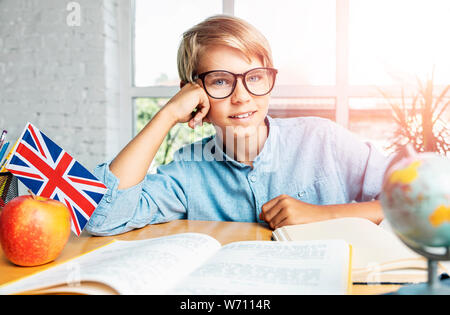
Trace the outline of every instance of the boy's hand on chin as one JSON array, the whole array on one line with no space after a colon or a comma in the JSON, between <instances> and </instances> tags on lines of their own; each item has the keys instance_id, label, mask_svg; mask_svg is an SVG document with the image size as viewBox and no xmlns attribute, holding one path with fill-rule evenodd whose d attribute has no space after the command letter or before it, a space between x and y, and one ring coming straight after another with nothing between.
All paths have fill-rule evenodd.
<instances>
[{"instance_id":1,"label":"boy's hand on chin","mask_svg":"<svg viewBox=\"0 0 450 315\"><path fill-rule=\"evenodd\" d=\"M269 201L262 206L262 211L260 214L259 218L269 224L270 228L275 229L287 225L303 224L326 220L333 218L330 208L323 206L309 204L294 198L288 195L283 194Z\"/></svg>"},{"instance_id":2,"label":"boy's hand on chin","mask_svg":"<svg viewBox=\"0 0 450 315\"><path fill-rule=\"evenodd\" d=\"M162 111L169 113L172 120L176 123L183 123L188 122L189 127L193 129L204 122L208 121L206 117L209 111L210 107L208 96L201 86L195 83L186 83L176 95L171 98L167 104L163 107Z\"/></svg>"}]
</instances>

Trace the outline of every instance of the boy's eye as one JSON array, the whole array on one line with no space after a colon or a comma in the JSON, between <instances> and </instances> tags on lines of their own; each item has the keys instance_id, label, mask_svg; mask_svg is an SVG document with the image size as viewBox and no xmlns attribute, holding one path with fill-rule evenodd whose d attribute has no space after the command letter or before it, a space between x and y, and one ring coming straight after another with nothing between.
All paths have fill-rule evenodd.
<instances>
[{"instance_id":1,"label":"boy's eye","mask_svg":"<svg viewBox=\"0 0 450 315\"><path fill-rule=\"evenodd\" d=\"M206 83L207 85L208 86L216 88L224 87L228 87L232 85L232 80L222 77L217 77L215 78L209 78Z\"/></svg>"},{"instance_id":2,"label":"boy's eye","mask_svg":"<svg viewBox=\"0 0 450 315\"><path fill-rule=\"evenodd\" d=\"M213 88L220 88L227 87L227 88L233 85L234 80L234 76L231 74L224 72L212 72L205 77L205 84L210 87Z\"/></svg>"},{"instance_id":3,"label":"boy's eye","mask_svg":"<svg viewBox=\"0 0 450 315\"><path fill-rule=\"evenodd\" d=\"M213 84L217 86L223 86L228 84L229 82L227 80L223 79L217 79L215 80L214 80Z\"/></svg>"},{"instance_id":4,"label":"boy's eye","mask_svg":"<svg viewBox=\"0 0 450 315\"><path fill-rule=\"evenodd\" d=\"M253 76L249 76L247 79L248 82L257 82L261 80L261 76L259 75L251 75Z\"/></svg>"}]
</instances>

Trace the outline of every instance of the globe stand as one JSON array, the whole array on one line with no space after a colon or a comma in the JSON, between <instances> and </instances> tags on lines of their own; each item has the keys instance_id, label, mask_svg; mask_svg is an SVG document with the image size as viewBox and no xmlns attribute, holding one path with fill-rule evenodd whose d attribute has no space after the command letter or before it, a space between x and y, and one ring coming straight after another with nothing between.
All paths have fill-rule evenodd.
<instances>
[{"instance_id":1,"label":"globe stand","mask_svg":"<svg viewBox=\"0 0 450 315\"><path fill-rule=\"evenodd\" d=\"M441 249L446 252L442 254L436 254L431 252L424 247L414 242L405 239L397 235L403 242L405 244L411 249L427 259L428 263L428 281L424 283L417 284L404 286L397 291L396 294L401 295L450 295L450 287L442 285L438 277L438 261L446 261L450 260L450 247L441 247Z\"/></svg>"}]
</instances>

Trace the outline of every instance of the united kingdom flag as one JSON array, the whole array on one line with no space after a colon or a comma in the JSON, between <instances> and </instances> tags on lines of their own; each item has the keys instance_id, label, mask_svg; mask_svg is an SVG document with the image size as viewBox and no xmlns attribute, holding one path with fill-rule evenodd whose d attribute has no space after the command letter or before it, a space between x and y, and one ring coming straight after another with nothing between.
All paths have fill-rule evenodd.
<instances>
[{"instance_id":1,"label":"united kingdom flag","mask_svg":"<svg viewBox=\"0 0 450 315\"><path fill-rule=\"evenodd\" d=\"M100 181L84 167L37 128L28 122L22 135L18 140L14 148L6 167L14 175L27 187L36 195L54 199L65 203L70 211L72 220L72 230L79 236L81 232L101 200L107 189L105 185Z\"/></svg>"}]
</instances>

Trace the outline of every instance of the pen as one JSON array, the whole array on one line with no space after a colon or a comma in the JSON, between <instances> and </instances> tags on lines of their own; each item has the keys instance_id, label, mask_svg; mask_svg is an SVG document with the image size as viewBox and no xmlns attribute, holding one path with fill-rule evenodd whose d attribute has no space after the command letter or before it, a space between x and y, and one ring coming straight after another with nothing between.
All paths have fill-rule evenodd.
<instances>
[{"instance_id":1,"label":"pen","mask_svg":"<svg viewBox=\"0 0 450 315\"><path fill-rule=\"evenodd\" d=\"M3 130L1 135L0 138L0 149L1 149L5 140L7 132L7 130Z\"/></svg>"},{"instance_id":2,"label":"pen","mask_svg":"<svg viewBox=\"0 0 450 315\"><path fill-rule=\"evenodd\" d=\"M0 174L1 172L5 172L8 170L5 167L6 164L10 158L17 145L19 138L15 143L14 145L9 152L5 159L1 162L0 169Z\"/></svg>"},{"instance_id":3,"label":"pen","mask_svg":"<svg viewBox=\"0 0 450 315\"><path fill-rule=\"evenodd\" d=\"M2 161L5 154L9 145L9 142L7 142L2 146L0 148L0 162Z\"/></svg>"}]
</instances>

